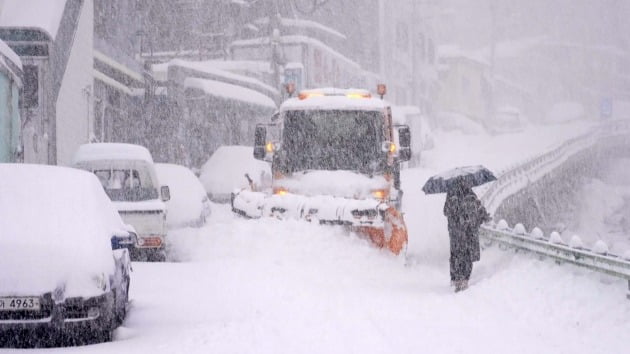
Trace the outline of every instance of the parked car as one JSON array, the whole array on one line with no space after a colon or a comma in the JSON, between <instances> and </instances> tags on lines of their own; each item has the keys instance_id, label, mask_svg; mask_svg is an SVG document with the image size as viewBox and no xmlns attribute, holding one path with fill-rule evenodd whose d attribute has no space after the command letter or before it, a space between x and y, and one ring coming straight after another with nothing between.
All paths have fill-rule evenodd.
<instances>
[{"instance_id":1,"label":"parked car","mask_svg":"<svg viewBox=\"0 0 630 354\"><path fill-rule=\"evenodd\" d=\"M271 187L271 175L270 166L268 163L254 159L253 154L253 148L245 146L222 146L217 149L203 166L199 177L210 199L215 202L226 203L230 201L231 195L235 189L239 189L252 187L259 190Z\"/></svg>"},{"instance_id":2,"label":"parked car","mask_svg":"<svg viewBox=\"0 0 630 354\"><path fill-rule=\"evenodd\" d=\"M491 122L488 127L489 132L496 134L516 133L521 131L525 128L526 120L522 112L516 107L506 105L500 107L496 110L494 118Z\"/></svg>"},{"instance_id":3,"label":"parked car","mask_svg":"<svg viewBox=\"0 0 630 354\"><path fill-rule=\"evenodd\" d=\"M136 229L138 236L136 245L132 250L132 260L151 260L162 261L166 259L166 238L167 234L166 219L167 212L164 202L170 200L170 191L168 186L162 186L157 176L151 154L146 148L137 145L117 143L82 144L74 155L73 163L74 167L93 172L98 178L107 194L113 202L125 222L132 225Z\"/></svg>"},{"instance_id":4,"label":"parked car","mask_svg":"<svg viewBox=\"0 0 630 354\"><path fill-rule=\"evenodd\" d=\"M113 332L125 319L129 293L131 261L126 245L133 243L134 234L122 220L95 176L86 172L64 167L20 164L0 164L0 270L0 345L11 345L16 342L38 345L38 340L49 338L56 339L66 337L74 343L85 341L109 341Z\"/></svg>"},{"instance_id":5,"label":"parked car","mask_svg":"<svg viewBox=\"0 0 630 354\"><path fill-rule=\"evenodd\" d=\"M167 225L169 229L188 227L198 227L203 225L211 212L210 202L203 186L197 176L189 169L183 166L174 164L156 163L155 166L158 178L161 182L169 185L171 199L166 203L167 211Z\"/></svg>"}]
</instances>

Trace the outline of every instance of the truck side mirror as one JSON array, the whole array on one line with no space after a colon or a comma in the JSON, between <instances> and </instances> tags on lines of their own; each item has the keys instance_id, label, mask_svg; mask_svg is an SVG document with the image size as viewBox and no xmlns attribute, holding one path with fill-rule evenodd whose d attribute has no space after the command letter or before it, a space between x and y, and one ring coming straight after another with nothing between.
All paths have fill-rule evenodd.
<instances>
[{"instance_id":1,"label":"truck side mirror","mask_svg":"<svg viewBox=\"0 0 630 354\"><path fill-rule=\"evenodd\" d=\"M160 190L161 194L161 200L164 202L169 201L171 197L170 194L170 190L168 186L161 186Z\"/></svg>"},{"instance_id":2,"label":"truck side mirror","mask_svg":"<svg viewBox=\"0 0 630 354\"><path fill-rule=\"evenodd\" d=\"M409 127L405 125L397 126L398 132L399 148L399 152L398 156L400 161L409 161L411 158L411 135Z\"/></svg>"},{"instance_id":3,"label":"truck side mirror","mask_svg":"<svg viewBox=\"0 0 630 354\"><path fill-rule=\"evenodd\" d=\"M265 160L266 150L266 127L262 125L257 125L255 129L254 145L254 149L253 154L255 159L261 160Z\"/></svg>"}]
</instances>

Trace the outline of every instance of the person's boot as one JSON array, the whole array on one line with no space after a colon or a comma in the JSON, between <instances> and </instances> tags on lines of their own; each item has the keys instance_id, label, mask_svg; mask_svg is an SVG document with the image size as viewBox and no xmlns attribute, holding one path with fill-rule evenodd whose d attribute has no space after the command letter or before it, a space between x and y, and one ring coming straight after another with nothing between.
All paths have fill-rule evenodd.
<instances>
[{"instance_id":1,"label":"person's boot","mask_svg":"<svg viewBox=\"0 0 630 354\"><path fill-rule=\"evenodd\" d=\"M461 280L455 282L455 292L459 292L464 290L468 287L468 283L467 280Z\"/></svg>"}]
</instances>

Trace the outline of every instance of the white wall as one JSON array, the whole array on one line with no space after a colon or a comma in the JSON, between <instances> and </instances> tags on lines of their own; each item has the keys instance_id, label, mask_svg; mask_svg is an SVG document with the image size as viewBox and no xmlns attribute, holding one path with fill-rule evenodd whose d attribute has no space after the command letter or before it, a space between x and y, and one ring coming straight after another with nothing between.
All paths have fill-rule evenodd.
<instances>
[{"instance_id":1,"label":"white wall","mask_svg":"<svg viewBox=\"0 0 630 354\"><path fill-rule=\"evenodd\" d=\"M70 165L73 154L80 145L89 141L88 127L92 129L94 118L92 100L88 103L85 91L86 86L93 95L93 47L94 9L93 0L85 0L79 17L79 21L69 59L61 85L56 105L57 165Z\"/></svg>"}]
</instances>

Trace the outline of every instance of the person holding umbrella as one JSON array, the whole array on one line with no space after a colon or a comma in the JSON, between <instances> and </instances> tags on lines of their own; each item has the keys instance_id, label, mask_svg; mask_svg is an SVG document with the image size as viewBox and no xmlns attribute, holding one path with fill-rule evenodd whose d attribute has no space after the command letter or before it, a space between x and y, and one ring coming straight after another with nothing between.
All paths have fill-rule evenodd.
<instances>
[{"instance_id":1,"label":"person holding umbrella","mask_svg":"<svg viewBox=\"0 0 630 354\"><path fill-rule=\"evenodd\" d=\"M490 220L490 216L471 188L496 179L493 174L482 166L471 166L448 171L439 175L431 177L422 189L427 193L447 193L446 199L443 211L447 218L450 243L450 268L451 284L455 286L455 293L464 290L468 287L468 283L472 270L473 262L480 260L480 248L478 231L482 223Z\"/></svg>"}]
</instances>

